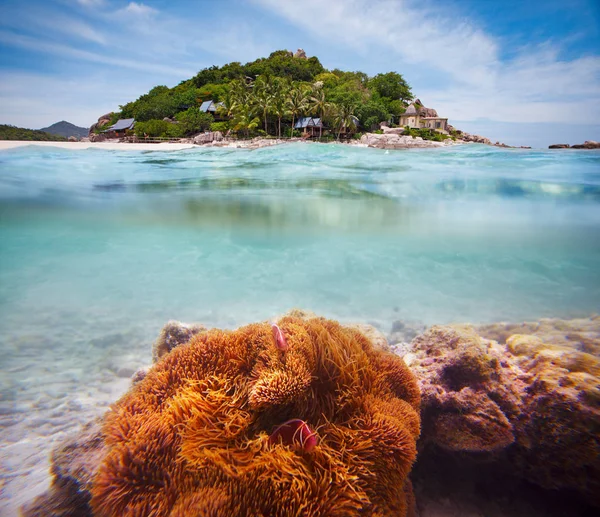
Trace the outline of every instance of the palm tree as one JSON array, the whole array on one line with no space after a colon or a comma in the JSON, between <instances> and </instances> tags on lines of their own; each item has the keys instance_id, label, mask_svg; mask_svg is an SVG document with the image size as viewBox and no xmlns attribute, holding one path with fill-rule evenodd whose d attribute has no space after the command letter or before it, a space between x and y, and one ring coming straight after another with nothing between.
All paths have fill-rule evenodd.
<instances>
[{"instance_id":1,"label":"palm tree","mask_svg":"<svg viewBox=\"0 0 600 517\"><path fill-rule=\"evenodd\" d=\"M281 138L281 120L288 112L288 107L287 103L290 86L289 82L285 80L276 80L274 88L272 102L272 113L278 117L278 137Z\"/></svg>"},{"instance_id":2,"label":"palm tree","mask_svg":"<svg viewBox=\"0 0 600 517\"><path fill-rule=\"evenodd\" d=\"M254 103L261 112L264 120L264 129L267 133L267 116L272 109L274 93L274 84L270 76L262 75L257 78L254 86L253 97Z\"/></svg>"},{"instance_id":3,"label":"palm tree","mask_svg":"<svg viewBox=\"0 0 600 517\"><path fill-rule=\"evenodd\" d=\"M355 104L351 102L344 102L338 105L337 104L334 114L334 124L338 129L337 140L339 141L341 132L343 128L348 128L355 123L354 117L354 113L356 108Z\"/></svg>"},{"instance_id":4,"label":"palm tree","mask_svg":"<svg viewBox=\"0 0 600 517\"><path fill-rule=\"evenodd\" d=\"M244 131L248 138L250 130L255 129L260 124L260 120L254 113L250 104L240 104L235 108L234 117L232 121L234 131Z\"/></svg>"},{"instance_id":5,"label":"palm tree","mask_svg":"<svg viewBox=\"0 0 600 517\"><path fill-rule=\"evenodd\" d=\"M301 88L293 88L290 92L287 101L289 112L292 116L292 124L291 128L292 130L291 134L293 135L295 117L303 113L309 109L309 99L306 91Z\"/></svg>"},{"instance_id":6,"label":"palm tree","mask_svg":"<svg viewBox=\"0 0 600 517\"><path fill-rule=\"evenodd\" d=\"M320 116L321 122L319 129L319 138L322 134L323 119L329 103L326 102L325 93L322 88L315 88L313 92L309 102L312 111L316 113Z\"/></svg>"}]
</instances>

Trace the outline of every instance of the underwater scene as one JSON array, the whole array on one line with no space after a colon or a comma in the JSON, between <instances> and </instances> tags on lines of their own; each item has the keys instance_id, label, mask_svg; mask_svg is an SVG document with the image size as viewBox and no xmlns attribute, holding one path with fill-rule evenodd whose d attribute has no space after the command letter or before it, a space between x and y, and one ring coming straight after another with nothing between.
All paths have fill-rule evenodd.
<instances>
[{"instance_id":1,"label":"underwater scene","mask_svg":"<svg viewBox=\"0 0 600 517\"><path fill-rule=\"evenodd\" d=\"M336 144L294 143L261 149L201 148L176 151L71 150L32 146L0 151L0 515L129 516L336 515L459 516L591 515L600 510L600 223L600 151L502 149L478 144L394 152Z\"/></svg>"}]
</instances>

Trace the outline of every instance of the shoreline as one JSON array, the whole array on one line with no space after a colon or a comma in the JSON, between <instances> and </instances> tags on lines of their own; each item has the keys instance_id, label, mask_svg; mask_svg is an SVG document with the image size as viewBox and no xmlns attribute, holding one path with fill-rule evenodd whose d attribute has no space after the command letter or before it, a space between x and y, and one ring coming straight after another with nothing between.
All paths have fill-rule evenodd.
<instances>
[{"instance_id":1,"label":"shoreline","mask_svg":"<svg viewBox=\"0 0 600 517\"><path fill-rule=\"evenodd\" d=\"M249 149L251 150L274 146L299 143L318 144L323 143L298 139L294 140L262 139L211 142L203 144L162 142L164 143L136 143L112 141L98 142L73 142L51 141L34 141L0 140L0 151L16 149L22 147L33 146L77 150L97 149L111 151L173 151L201 148ZM332 143L359 148L368 148L385 150L428 149L453 147L473 144L470 142L461 141L448 144L430 141L426 145L419 141L407 145L391 145L387 146L371 145L357 140L348 142L324 142L324 144Z\"/></svg>"},{"instance_id":2,"label":"shoreline","mask_svg":"<svg viewBox=\"0 0 600 517\"><path fill-rule=\"evenodd\" d=\"M99 149L108 150L146 150L150 151L157 150L181 150L194 148L198 146L190 143L161 143L157 144L145 143L136 144L120 142L73 142L51 141L30 141L2 140L0 143L0 150L8 150L21 147L32 146L50 147L73 150Z\"/></svg>"}]
</instances>

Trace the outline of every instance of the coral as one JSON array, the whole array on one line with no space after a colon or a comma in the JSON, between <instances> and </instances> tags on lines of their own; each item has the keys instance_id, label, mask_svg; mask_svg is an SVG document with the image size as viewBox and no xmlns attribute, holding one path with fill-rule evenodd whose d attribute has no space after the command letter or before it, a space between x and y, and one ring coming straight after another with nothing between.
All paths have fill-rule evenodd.
<instances>
[{"instance_id":1,"label":"coral","mask_svg":"<svg viewBox=\"0 0 600 517\"><path fill-rule=\"evenodd\" d=\"M162 328L158 337L153 346L152 354L153 356L153 362L156 362L175 347L188 342L195 335L208 329L204 325L196 324L189 325L176 321L171 320Z\"/></svg>"},{"instance_id":2,"label":"coral","mask_svg":"<svg viewBox=\"0 0 600 517\"><path fill-rule=\"evenodd\" d=\"M567 346L585 352L600 356L600 314L587 318L580 318L569 320L564 320L556 318L546 318L538 321L515 324L509 323L494 323L475 327L476 331L485 338L494 340L500 343L506 343L509 337L516 334L534 336L540 338L545 345Z\"/></svg>"},{"instance_id":3,"label":"coral","mask_svg":"<svg viewBox=\"0 0 600 517\"><path fill-rule=\"evenodd\" d=\"M37 517L41 516L54 517L93 517L89 507L90 491L97 466L106 452L99 422L96 421L86 425L79 435L68 438L54 450L51 457L53 481L49 491L37 497L21 509L21 516L26 517Z\"/></svg>"},{"instance_id":4,"label":"coral","mask_svg":"<svg viewBox=\"0 0 600 517\"><path fill-rule=\"evenodd\" d=\"M422 448L439 447L450 453L475 453L479 458L497 462L512 473L545 488L554 489L566 488L576 490L592 504L600 505L600 359L581 350L599 349L599 342L592 339L589 322L596 324L597 319L586 320L544 320L539 324L499 325L493 333L490 326L485 327L486 336L494 335L503 339L501 343L481 337L474 328L467 326L433 327L413 340L411 352L403 358L418 377L422 392ZM585 321L586 347L576 345L574 336L583 334L577 331L578 321ZM518 329L520 333L505 335L505 329ZM571 336L559 338L559 329ZM536 335L522 333L535 329ZM551 343L544 342L545 336L549 336Z\"/></svg>"},{"instance_id":5,"label":"coral","mask_svg":"<svg viewBox=\"0 0 600 517\"><path fill-rule=\"evenodd\" d=\"M103 429L104 455L93 479L91 507L97 517L158 515L168 517L189 516L282 515L409 515L415 504L407 478L416 456L416 443L420 430L419 408L420 398L416 380L400 358L377 349L363 333L322 318L288 315L271 324L253 324L234 331L211 330L195 333L187 344L172 347L106 415Z\"/></svg>"}]
</instances>

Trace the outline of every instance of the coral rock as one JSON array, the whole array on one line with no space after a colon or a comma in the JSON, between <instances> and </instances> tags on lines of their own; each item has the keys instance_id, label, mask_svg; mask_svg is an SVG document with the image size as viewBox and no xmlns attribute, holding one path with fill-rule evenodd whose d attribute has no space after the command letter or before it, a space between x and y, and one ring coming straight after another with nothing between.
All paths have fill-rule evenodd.
<instances>
[{"instance_id":1,"label":"coral rock","mask_svg":"<svg viewBox=\"0 0 600 517\"><path fill-rule=\"evenodd\" d=\"M190 325L175 321L169 321L162 329L157 339L154 344L152 353L153 357L153 362L156 362L175 347L187 343L194 335L207 330L206 326L197 324Z\"/></svg>"},{"instance_id":2,"label":"coral rock","mask_svg":"<svg viewBox=\"0 0 600 517\"><path fill-rule=\"evenodd\" d=\"M421 385L423 398L422 412L423 424L423 448L439 447L450 452L475 453L481 458L495 461L514 474L545 488L577 490L589 503L600 506L600 361L598 357L583 350L599 350L600 318L594 317L580 320L543 320L535 323L486 325L476 329L464 326L434 327L415 339L407 358ZM481 336L498 338L500 343Z\"/></svg>"}]
</instances>

